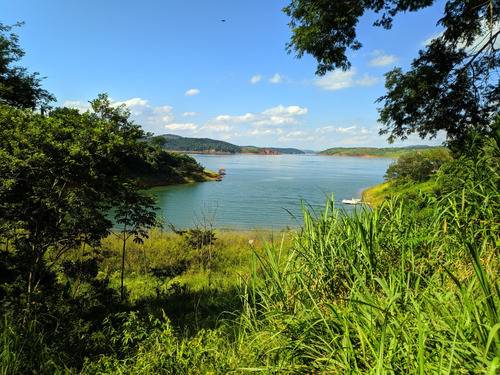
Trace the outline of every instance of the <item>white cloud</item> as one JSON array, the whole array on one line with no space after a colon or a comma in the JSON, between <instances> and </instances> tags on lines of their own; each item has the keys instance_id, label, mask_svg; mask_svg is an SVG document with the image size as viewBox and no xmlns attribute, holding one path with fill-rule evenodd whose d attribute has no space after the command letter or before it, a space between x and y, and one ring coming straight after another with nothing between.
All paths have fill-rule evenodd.
<instances>
[{"instance_id":1,"label":"white cloud","mask_svg":"<svg viewBox=\"0 0 500 375\"><path fill-rule=\"evenodd\" d=\"M172 121L174 117L172 111L173 108L170 106L159 106L157 107L153 107L152 110L152 114L149 114L150 123L151 122L168 122ZM151 107L147 107L145 108L149 108Z\"/></svg>"},{"instance_id":2,"label":"white cloud","mask_svg":"<svg viewBox=\"0 0 500 375\"><path fill-rule=\"evenodd\" d=\"M111 106L116 107L123 105L130 111L132 120L143 127L147 131L162 131L165 124L173 121L174 117L171 106L156 106L154 107L149 104L147 100L139 98L134 98L123 101L117 101L111 98L109 98ZM91 109L90 104L79 101L67 101L62 105L71 108L76 108L82 112Z\"/></svg>"},{"instance_id":3,"label":"white cloud","mask_svg":"<svg viewBox=\"0 0 500 375\"><path fill-rule=\"evenodd\" d=\"M262 80L262 75L258 74L259 75L255 75L251 78L250 82L253 84L254 84Z\"/></svg>"},{"instance_id":4,"label":"white cloud","mask_svg":"<svg viewBox=\"0 0 500 375\"><path fill-rule=\"evenodd\" d=\"M280 104L279 106L267 109L258 114L247 113L244 115L235 116L225 115L220 115L215 118L208 121L208 124L214 125L217 124L244 124L255 127L280 127L285 124L298 124L298 117L306 115L308 111L307 108L302 108L298 106L290 106L286 107Z\"/></svg>"},{"instance_id":5,"label":"white cloud","mask_svg":"<svg viewBox=\"0 0 500 375\"><path fill-rule=\"evenodd\" d=\"M315 80L315 84L326 90L338 90L350 87L354 85L354 81L353 79L357 70L353 69L349 71L344 71L338 70L331 72L322 77Z\"/></svg>"},{"instance_id":6,"label":"white cloud","mask_svg":"<svg viewBox=\"0 0 500 375\"><path fill-rule=\"evenodd\" d=\"M336 129L336 133L337 132L344 134L353 134L356 129L356 126L351 126L349 127L340 127Z\"/></svg>"},{"instance_id":7,"label":"white cloud","mask_svg":"<svg viewBox=\"0 0 500 375\"><path fill-rule=\"evenodd\" d=\"M200 92L200 90L198 89L191 89L185 92L186 97L187 96L194 96L199 94Z\"/></svg>"},{"instance_id":8,"label":"white cloud","mask_svg":"<svg viewBox=\"0 0 500 375\"><path fill-rule=\"evenodd\" d=\"M457 48L466 48L466 51L470 53L474 51L479 51L488 41L491 35L497 33L500 29L500 22L495 22L492 24L488 23L490 22L483 19L481 29L483 30L480 34L473 42L470 46L466 47L462 40L462 42L458 44ZM425 47L431 44L433 40L439 38L443 36L444 31L431 35L428 39L421 42L421 45ZM494 45L496 49L500 48L500 39L496 38Z\"/></svg>"},{"instance_id":9,"label":"white cloud","mask_svg":"<svg viewBox=\"0 0 500 375\"><path fill-rule=\"evenodd\" d=\"M443 34L442 30L441 32L436 32L432 34L429 38L421 42L422 47L423 46L427 46L431 44L433 40L438 38L442 36Z\"/></svg>"},{"instance_id":10,"label":"white cloud","mask_svg":"<svg viewBox=\"0 0 500 375\"><path fill-rule=\"evenodd\" d=\"M377 77L371 76L370 77L368 73L365 73L363 77L363 78L355 80L355 84L361 86L372 86L376 84L379 80Z\"/></svg>"},{"instance_id":11,"label":"white cloud","mask_svg":"<svg viewBox=\"0 0 500 375\"><path fill-rule=\"evenodd\" d=\"M358 147L361 145L372 143L375 139L373 137L369 137L369 136L364 135L362 136L350 136L342 139L340 142L341 145Z\"/></svg>"},{"instance_id":12,"label":"white cloud","mask_svg":"<svg viewBox=\"0 0 500 375\"><path fill-rule=\"evenodd\" d=\"M359 130L358 131L358 126L354 125L353 126L343 127L328 126L316 129L315 132L318 134L326 134L331 133L346 134L350 135L363 134L372 134L372 131L369 130L364 127L363 127Z\"/></svg>"},{"instance_id":13,"label":"white cloud","mask_svg":"<svg viewBox=\"0 0 500 375\"><path fill-rule=\"evenodd\" d=\"M469 52L477 52L483 48L489 41L491 37L499 31L500 27L500 22L495 22L492 24L483 20L481 28L482 30L481 35L476 38L472 44L465 49ZM500 38L496 37L493 43L495 49L500 48ZM465 42L458 46L461 47L465 47ZM488 51L492 48L490 46L485 49Z\"/></svg>"},{"instance_id":14,"label":"white cloud","mask_svg":"<svg viewBox=\"0 0 500 375\"><path fill-rule=\"evenodd\" d=\"M248 134L255 135L279 135L283 133L284 132L283 129L279 128L276 128L272 129L255 129Z\"/></svg>"},{"instance_id":15,"label":"white cloud","mask_svg":"<svg viewBox=\"0 0 500 375\"><path fill-rule=\"evenodd\" d=\"M197 115L197 113L195 112L184 112L182 115L182 117L196 117Z\"/></svg>"},{"instance_id":16,"label":"white cloud","mask_svg":"<svg viewBox=\"0 0 500 375\"><path fill-rule=\"evenodd\" d=\"M302 149L308 147L318 149L324 149L338 145L345 144L354 145L358 145L377 142L376 141L380 138L367 128L354 125L345 127L327 126L316 129L308 129L292 130L278 138L277 141L284 143L293 143L291 144L303 143ZM309 146L304 145L309 143ZM333 139L333 145L331 143Z\"/></svg>"},{"instance_id":17,"label":"white cloud","mask_svg":"<svg viewBox=\"0 0 500 375\"><path fill-rule=\"evenodd\" d=\"M385 51L378 50L375 50L371 55L374 57L368 62L368 66L377 67L382 67L387 66L393 64L397 61L397 57L393 55L387 55L383 52Z\"/></svg>"},{"instance_id":18,"label":"white cloud","mask_svg":"<svg viewBox=\"0 0 500 375\"><path fill-rule=\"evenodd\" d=\"M250 113L246 113L245 115L237 116L224 115L220 115L215 118L211 120L209 120L209 123L240 123L247 123L252 122L255 117L256 116Z\"/></svg>"},{"instance_id":19,"label":"white cloud","mask_svg":"<svg viewBox=\"0 0 500 375\"><path fill-rule=\"evenodd\" d=\"M193 131L198 129L198 126L192 123L174 123L166 125L165 124L165 129L173 131L179 131L186 130Z\"/></svg>"},{"instance_id":20,"label":"white cloud","mask_svg":"<svg viewBox=\"0 0 500 375\"><path fill-rule=\"evenodd\" d=\"M307 108L302 108L298 106L291 106L285 107L282 105L278 105L277 107L271 108L266 110L261 113L265 115L277 116L281 115L288 116L299 116L307 114L308 111Z\"/></svg>"},{"instance_id":21,"label":"white cloud","mask_svg":"<svg viewBox=\"0 0 500 375\"><path fill-rule=\"evenodd\" d=\"M133 98L122 102L116 101L110 98L110 103L111 101L112 106L117 107L123 105L124 105L130 110L132 115L136 115L141 113L142 112L142 108L147 107L149 107L148 102L149 101L139 98Z\"/></svg>"},{"instance_id":22,"label":"white cloud","mask_svg":"<svg viewBox=\"0 0 500 375\"><path fill-rule=\"evenodd\" d=\"M281 83L282 81L282 77L279 73L275 73L275 74L271 79L270 77L269 82L274 83Z\"/></svg>"},{"instance_id":23,"label":"white cloud","mask_svg":"<svg viewBox=\"0 0 500 375\"><path fill-rule=\"evenodd\" d=\"M295 137L304 136L305 134L305 132L303 131L296 131L288 133L288 136L291 137Z\"/></svg>"},{"instance_id":24,"label":"white cloud","mask_svg":"<svg viewBox=\"0 0 500 375\"><path fill-rule=\"evenodd\" d=\"M320 140L322 139L317 137L318 136L310 135L309 133L302 131L295 131L287 134L283 136L278 138L279 143L280 142L316 142Z\"/></svg>"},{"instance_id":25,"label":"white cloud","mask_svg":"<svg viewBox=\"0 0 500 375\"><path fill-rule=\"evenodd\" d=\"M173 121L174 117L171 106L159 106L153 107L148 104L148 101L140 98L135 98L127 100L121 102L110 99L113 106L118 106L125 104L127 109L129 109L131 113L131 117L140 125L158 128L163 126L166 123Z\"/></svg>"},{"instance_id":26,"label":"white cloud","mask_svg":"<svg viewBox=\"0 0 500 375\"><path fill-rule=\"evenodd\" d=\"M226 132L231 130L233 128L229 126L224 124L220 125L206 125L200 128L200 130L206 130L214 132Z\"/></svg>"},{"instance_id":27,"label":"white cloud","mask_svg":"<svg viewBox=\"0 0 500 375\"><path fill-rule=\"evenodd\" d=\"M292 117L275 116L271 116L269 117L264 117L260 120L254 122L253 125L256 126L274 126L279 126L289 123L287 124L292 124L296 123L296 119Z\"/></svg>"},{"instance_id":28,"label":"white cloud","mask_svg":"<svg viewBox=\"0 0 500 375\"><path fill-rule=\"evenodd\" d=\"M336 128L333 126L325 126L327 127L318 128L316 129L316 133L321 134L325 134L333 132L335 132Z\"/></svg>"},{"instance_id":29,"label":"white cloud","mask_svg":"<svg viewBox=\"0 0 500 375\"><path fill-rule=\"evenodd\" d=\"M378 82L378 78L371 76L369 76L366 72L362 79L355 79L357 71L354 67L352 70L346 71L337 70L329 73L322 77L314 80L314 84L326 90L338 90L354 86L356 85L369 86L373 85Z\"/></svg>"},{"instance_id":30,"label":"white cloud","mask_svg":"<svg viewBox=\"0 0 500 375\"><path fill-rule=\"evenodd\" d=\"M86 111L91 109L91 107L90 103L81 101L66 101L61 105L64 107L78 109L80 113L81 112L86 112Z\"/></svg>"}]
</instances>

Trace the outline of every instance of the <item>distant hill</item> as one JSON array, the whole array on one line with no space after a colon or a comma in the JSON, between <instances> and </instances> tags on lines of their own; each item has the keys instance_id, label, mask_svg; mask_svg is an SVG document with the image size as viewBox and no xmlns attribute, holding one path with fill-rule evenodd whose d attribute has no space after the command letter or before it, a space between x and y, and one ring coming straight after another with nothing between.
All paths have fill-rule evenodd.
<instances>
[{"instance_id":1,"label":"distant hill","mask_svg":"<svg viewBox=\"0 0 500 375\"><path fill-rule=\"evenodd\" d=\"M343 148L344 147L331 148L317 153L323 155L342 156L353 156L376 157L385 157L392 158L399 157L410 152L416 152L425 150L434 147L430 146L408 146L406 147L391 147L383 148L363 147Z\"/></svg>"},{"instance_id":2,"label":"distant hill","mask_svg":"<svg viewBox=\"0 0 500 375\"><path fill-rule=\"evenodd\" d=\"M301 150L294 148L284 148L268 147L260 148L262 147L248 146L242 146L242 149L244 153L267 154L303 154L305 153Z\"/></svg>"},{"instance_id":3,"label":"distant hill","mask_svg":"<svg viewBox=\"0 0 500 375\"><path fill-rule=\"evenodd\" d=\"M180 138L184 138L182 137L177 135L171 134L163 134L165 135L160 135L161 137L168 138L173 138L177 139Z\"/></svg>"},{"instance_id":4,"label":"distant hill","mask_svg":"<svg viewBox=\"0 0 500 375\"><path fill-rule=\"evenodd\" d=\"M305 152L301 150L294 148L279 148L271 147L268 149L276 151L282 154L305 154Z\"/></svg>"},{"instance_id":5,"label":"distant hill","mask_svg":"<svg viewBox=\"0 0 500 375\"><path fill-rule=\"evenodd\" d=\"M215 153L242 153L242 147L223 141L215 140L207 138L174 137L170 136L162 136L166 139L161 147L170 151L208 152Z\"/></svg>"},{"instance_id":6,"label":"distant hill","mask_svg":"<svg viewBox=\"0 0 500 375\"><path fill-rule=\"evenodd\" d=\"M303 154L304 152L298 149L292 148L273 148L275 147L264 148L252 146L238 146L228 142L205 138L201 138L183 137L171 134L166 134L150 138L151 142L162 147L164 149L171 151L198 152L203 153L228 153L232 154L237 153L268 154Z\"/></svg>"}]
</instances>

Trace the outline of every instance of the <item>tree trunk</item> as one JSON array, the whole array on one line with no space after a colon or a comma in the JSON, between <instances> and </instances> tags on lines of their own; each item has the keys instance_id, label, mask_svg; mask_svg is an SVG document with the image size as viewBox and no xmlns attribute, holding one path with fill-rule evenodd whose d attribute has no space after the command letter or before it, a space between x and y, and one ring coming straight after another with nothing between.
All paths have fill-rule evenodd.
<instances>
[{"instance_id":1,"label":"tree trunk","mask_svg":"<svg viewBox=\"0 0 500 375\"><path fill-rule=\"evenodd\" d=\"M126 224L124 224L123 237L122 257L121 274L121 302L123 302L124 296L124 273L125 259L126 241L127 239L126 234L127 236L126 229Z\"/></svg>"}]
</instances>

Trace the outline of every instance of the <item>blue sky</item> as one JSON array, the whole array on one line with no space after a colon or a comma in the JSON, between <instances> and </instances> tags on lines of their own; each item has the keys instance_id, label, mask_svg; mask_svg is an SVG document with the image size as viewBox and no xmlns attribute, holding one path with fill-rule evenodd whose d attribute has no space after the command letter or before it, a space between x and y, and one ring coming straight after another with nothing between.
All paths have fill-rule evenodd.
<instances>
[{"instance_id":1,"label":"blue sky","mask_svg":"<svg viewBox=\"0 0 500 375\"><path fill-rule=\"evenodd\" d=\"M442 13L443 2L439 0L434 7L415 13L398 15L391 30L372 27L374 15L368 14L359 22L358 37L363 44L361 51L349 52L352 68L349 72L336 71L321 77L315 76L316 62L308 55L299 60L284 51L292 31L287 26L289 20L282 10L291 0L71 0L0 0L0 22L10 25L20 21L27 22L24 26L15 30L26 53L21 65L46 77L42 85L58 99L57 105L84 108L100 93L107 93L115 104L126 103L132 113L132 118L146 130L157 135L169 133L191 137L208 137L242 145L293 147L318 151L331 147L371 146L388 147L385 137L378 135L379 125L376 99L385 93L383 74L397 66L407 69L428 40L441 32L436 24ZM396 145L439 144L445 139L421 140L416 136Z\"/></svg>"}]
</instances>

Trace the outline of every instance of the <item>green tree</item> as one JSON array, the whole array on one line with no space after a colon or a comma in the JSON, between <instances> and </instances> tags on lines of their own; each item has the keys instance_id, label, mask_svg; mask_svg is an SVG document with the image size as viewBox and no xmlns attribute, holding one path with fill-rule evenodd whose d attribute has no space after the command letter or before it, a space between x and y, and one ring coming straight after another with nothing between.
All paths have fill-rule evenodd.
<instances>
[{"instance_id":1,"label":"green tree","mask_svg":"<svg viewBox=\"0 0 500 375\"><path fill-rule=\"evenodd\" d=\"M394 180L405 181L408 179L419 182L427 180L430 176L433 169L432 163L425 157L418 153L412 153L414 154L403 155L395 162L390 165L386 172L385 177L388 180Z\"/></svg>"},{"instance_id":2,"label":"green tree","mask_svg":"<svg viewBox=\"0 0 500 375\"><path fill-rule=\"evenodd\" d=\"M500 3L492 0L448 0L445 4L444 15L437 23L444 27L444 32L421 51L408 72L403 72L401 68L396 68L386 75L387 94L377 100L382 104L380 119L384 126L379 133L387 134L390 142L397 138L404 139L410 134L416 133L421 137L435 137L439 131L445 131L449 139L462 139L470 128L488 129L490 124L498 113L498 103L500 99L499 77L500 57L497 42L499 34ZM299 58L305 53L311 54L318 62L317 74L322 75L333 69L349 69L351 65L347 57L347 50L359 50L362 45L355 35L358 22L365 12L371 11L381 15L374 25L390 29L394 17L399 13L418 11L434 4L435 0L411 0L407 1L385 0L368 0L363 2L320 0L293 0L283 11L292 18L290 24L293 34L287 48L289 53L294 52Z\"/></svg>"},{"instance_id":3,"label":"green tree","mask_svg":"<svg viewBox=\"0 0 500 375\"><path fill-rule=\"evenodd\" d=\"M166 141L165 137L161 136L155 136L150 139L150 143L155 146L162 147L165 145Z\"/></svg>"},{"instance_id":4,"label":"green tree","mask_svg":"<svg viewBox=\"0 0 500 375\"><path fill-rule=\"evenodd\" d=\"M119 233L113 232L122 242L121 282L121 290L120 288L121 301L124 301L124 277L125 263L126 245L128 240L133 236L133 242L143 244L143 238L148 238L148 232L153 226L158 225L155 211L160 208L155 207L156 200L152 195L138 194L138 184L124 184L124 188L121 196L119 205L115 209L115 219L118 225L122 225Z\"/></svg>"},{"instance_id":5,"label":"green tree","mask_svg":"<svg viewBox=\"0 0 500 375\"><path fill-rule=\"evenodd\" d=\"M6 289L16 284L25 297L26 306L31 307L31 299L34 292L38 292L45 279L51 278L51 269L65 252L85 242L95 244L109 234L112 224L106 213L126 202L133 202L146 210L150 210L149 202L137 191L129 188L137 183L128 177L123 161L124 155L140 154L147 143L136 140L141 131L120 117L120 121L103 118L89 112L82 114L75 110L62 108L53 111L49 117L0 104L0 212L0 235L9 247L9 256L4 259L4 268L12 271Z\"/></svg>"},{"instance_id":6,"label":"green tree","mask_svg":"<svg viewBox=\"0 0 500 375\"><path fill-rule=\"evenodd\" d=\"M421 152L417 152L404 155L400 157L390 165L386 172L385 177L388 180L394 180L405 181L409 179L419 182L422 182L427 180L445 164L452 161L451 153L446 149L441 147Z\"/></svg>"},{"instance_id":7,"label":"green tree","mask_svg":"<svg viewBox=\"0 0 500 375\"><path fill-rule=\"evenodd\" d=\"M49 103L55 100L55 97L41 87L41 79L38 73L29 73L26 68L14 65L24 57L24 52L20 47L18 43L19 39L17 35L11 32L13 27L20 27L22 23L15 24L14 26L6 26L0 22L0 102L18 108L22 108L39 109L43 112L49 108Z\"/></svg>"},{"instance_id":8,"label":"green tree","mask_svg":"<svg viewBox=\"0 0 500 375\"><path fill-rule=\"evenodd\" d=\"M126 108L125 103L118 106L112 106L107 93L98 94L98 98L91 101L90 102L94 115L103 120L107 121L109 132L119 132L124 135L129 142L133 142L128 145L136 145L135 141L142 139L145 135L145 134L140 125L136 124L130 120L130 110ZM144 148L143 145L139 147Z\"/></svg>"}]
</instances>

